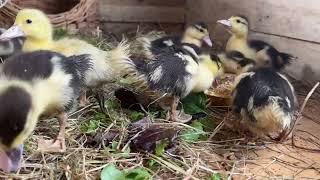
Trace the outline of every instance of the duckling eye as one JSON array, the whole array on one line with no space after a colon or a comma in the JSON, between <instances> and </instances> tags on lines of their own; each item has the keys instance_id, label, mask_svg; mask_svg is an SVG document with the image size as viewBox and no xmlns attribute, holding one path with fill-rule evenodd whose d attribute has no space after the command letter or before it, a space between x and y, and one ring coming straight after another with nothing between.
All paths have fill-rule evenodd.
<instances>
[{"instance_id":1,"label":"duckling eye","mask_svg":"<svg viewBox=\"0 0 320 180\"><path fill-rule=\"evenodd\" d=\"M198 30L202 33L204 33L204 29L200 29Z\"/></svg>"},{"instance_id":2,"label":"duckling eye","mask_svg":"<svg viewBox=\"0 0 320 180\"><path fill-rule=\"evenodd\" d=\"M238 18L236 21L237 23L241 23L241 22Z\"/></svg>"},{"instance_id":3,"label":"duckling eye","mask_svg":"<svg viewBox=\"0 0 320 180\"><path fill-rule=\"evenodd\" d=\"M26 21L27 24L31 24L32 22L32 20L28 19Z\"/></svg>"}]
</instances>

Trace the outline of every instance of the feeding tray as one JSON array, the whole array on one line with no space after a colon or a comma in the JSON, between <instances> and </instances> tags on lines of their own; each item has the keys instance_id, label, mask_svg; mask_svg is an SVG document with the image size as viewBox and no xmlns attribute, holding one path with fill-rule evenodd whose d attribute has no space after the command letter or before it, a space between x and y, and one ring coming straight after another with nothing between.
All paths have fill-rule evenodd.
<instances>
[{"instance_id":1,"label":"feeding tray","mask_svg":"<svg viewBox=\"0 0 320 180\"><path fill-rule=\"evenodd\" d=\"M232 100L232 96L233 86L235 79L236 75L234 74L225 74L215 80L211 88L204 93L208 96L209 96L211 106L215 106L215 107L219 106L223 106L227 107L231 106Z\"/></svg>"}]
</instances>

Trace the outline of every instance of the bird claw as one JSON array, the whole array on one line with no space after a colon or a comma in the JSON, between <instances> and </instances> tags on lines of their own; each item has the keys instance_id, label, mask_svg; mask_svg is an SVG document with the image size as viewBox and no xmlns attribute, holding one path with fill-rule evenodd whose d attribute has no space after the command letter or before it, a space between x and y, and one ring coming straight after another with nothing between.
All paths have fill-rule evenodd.
<instances>
[{"instance_id":1,"label":"bird claw","mask_svg":"<svg viewBox=\"0 0 320 180\"><path fill-rule=\"evenodd\" d=\"M62 153L66 152L66 150L65 139L61 137L56 137L58 138L54 140L50 140L40 139L38 141L38 150L42 151L43 152L53 152Z\"/></svg>"},{"instance_id":2,"label":"bird claw","mask_svg":"<svg viewBox=\"0 0 320 180\"><path fill-rule=\"evenodd\" d=\"M183 123L187 123L191 121L192 120L192 116L183 112L184 111L178 111L178 110L174 113L176 114L171 114L170 119L173 121Z\"/></svg>"}]
</instances>

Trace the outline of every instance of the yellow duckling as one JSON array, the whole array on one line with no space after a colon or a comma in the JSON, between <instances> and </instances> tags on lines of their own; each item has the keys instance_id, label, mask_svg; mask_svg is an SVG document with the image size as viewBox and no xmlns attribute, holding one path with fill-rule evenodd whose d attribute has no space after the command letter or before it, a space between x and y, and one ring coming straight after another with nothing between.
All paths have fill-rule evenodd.
<instances>
[{"instance_id":1,"label":"yellow duckling","mask_svg":"<svg viewBox=\"0 0 320 180\"><path fill-rule=\"evenodd\" d=\"M280 52L272 46L264 41L256 40L248 40L249 26L249 22L247 18L243 16L233 16L226 20L220 20L217 22L228 28L228 31L233 35L229 39L226 46L226 52L233 51L237 51L243 54L247 58L252 59L256 61L256 67L270 67L276 70L280 70L290 63L294 58L292 55L285 53Z\"/></svg>"},{"instance_id":2,"label":"yellow duckling","mask_svg":"<svg viewBox=\"0 0 320 180\"><path fill-rule=\"evenodd\" d=\"M201 22L197 22L192 24L187 27L182 35L178 35L164 36L159 33L151 32L145 35L141 35L141 37L136 38L131 44L132 51L133 56L137 58L145 58L152 59L156 56L162 53L173 53L175 46L178 46L182 44L191 44L198 47L202 47L203 43L207 44L211 48L213 44L210 38L209 33L208 27L205 23Z\"/></svg>"},{"instance_id":3,"label":"yellow duckling","mask_svg":"<svg viewBox=\"0 0 320 180\"><path fill-rule=\"evenodd\" d=\"M204 54L199 56L199 63L198 72L195 76L196 81L196 85L194 87L192 91L195 92L203 92L209 89L212 85L212 84L216 77L222 75L224 72L222 65L220 61L219 57L216 56L212 54Z\"/></svg>"},{"instance_id":4,"label":"yellow duckling","mask_svg":"<svg viewBox=\"0 0 320 180\"><path fill-rule=\"evenodd\" d=\"M112 62L117 59L125 59L129 58L128 51L129 46L124 42L120 43L116 48L110 51L103 51L84 41L77 39L66 38L56 41L53 40L53 28L49 19L42 11L35 9L25 9L20 11L17 15L13 26L1 35L0 39L6 39L24 36L26 39L22 51L27 52L38 50L49 50L60 53L66 56L85 54L89 54L90 56L93 67L86 75L85 82L86 86L90 88L97 87L106 82L113 80L115 76L120 72L113 69ZM82 91L80 98L80 104L84 105L86 101L85 95L85 91Z\"/></svg>"}]
</instances>

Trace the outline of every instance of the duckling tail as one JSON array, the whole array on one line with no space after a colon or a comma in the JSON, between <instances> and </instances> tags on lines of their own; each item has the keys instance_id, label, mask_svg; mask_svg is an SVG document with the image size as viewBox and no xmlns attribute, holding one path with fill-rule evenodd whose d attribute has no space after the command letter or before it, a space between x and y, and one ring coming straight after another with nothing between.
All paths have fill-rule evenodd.
<instances>
[{"instance_id":1,"label":"duckling tail","mask_svg":"<svg viewBox=\"0 0 320 180\"><path fill-rule=\"evenodd\" d=\"M281 69L288 65L293 61L297 59L298 58L293 56L293 55L286 53L279 53L278 59L276 63L276 64L279 70L280 69Z\"/></svg>"},{"instance_id":2,"label":"duckling tail","mask_svg":"<svg viewBox=\"0 0 320 180\"><path fill-rule=\"evenodd\" d=\"M130 61L131 52L130 49L130 45L126 39L124 39L118 44L116 48L112 50L107 53L108 59L115 72L120 72L124 69L121 66L122 62Z\"/></svg>"}]
</instances>

